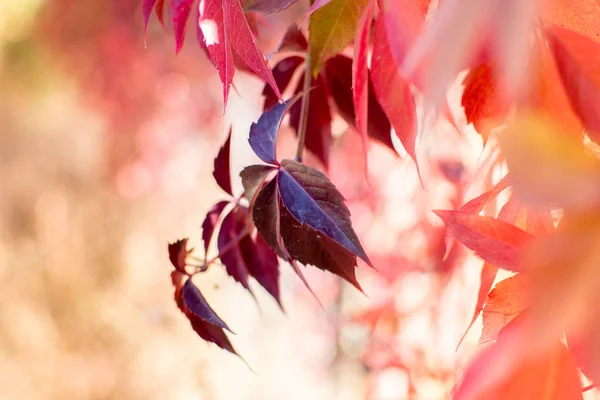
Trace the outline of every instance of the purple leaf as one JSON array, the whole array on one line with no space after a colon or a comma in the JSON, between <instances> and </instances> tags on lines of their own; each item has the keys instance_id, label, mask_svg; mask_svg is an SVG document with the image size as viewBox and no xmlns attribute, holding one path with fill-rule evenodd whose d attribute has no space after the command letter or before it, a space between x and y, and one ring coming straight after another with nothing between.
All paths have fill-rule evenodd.
<instances>
[{"instance_id":1,"label":"purple leaf","mask_svg":"<svg viewBox=\"0 0 600 400\"><path fill-rule=\"evenodd\" d=\"M209 245L219 218L224 208L227 206L228 202L226 201L220 201L214 205L208 212L203 222L202 227L202 238L204 243L205 255L208 251Z\"/></svg>"},{"instance_id":2,"label":"purple leaf","mask_svg":"<svg viewBox=\"0 0 600 400\"><path fill-rule=\"evenodd\" d=\"M250 203L254 198L255 194L259 188L263 185L265 180L267 176L270 172L275 170L273 167L265 165L252 165L245 168L241 171L240 175L244 189L244 196Z\"/></svg>"},{"instance_id":3,"label":"purple leaf","mask_svg":"<svg viewBox=\"0 0 600 400\"><path fill-rule=\"evenodd\" d=\"M297 1L298 0L248 0L244 6L244 12L260 12L268 15L274 13L284 10Z\"/></svg>"},{"instance_id":4,"label":"purple leaf","mask_svg":"<svg viewBox=\"0 0 600 400\"><path fill-rule=\"evenodd\" d=\"M204 321L233 333L230 329L212 309L208 304L197 287L193 283L189 278L182 287L181 294L181 298L187 314L190 313Z\"/></svg>"},{"instance_id":5,"label":"purple leaf","mask_svg":"<svg viewBox=\"0 0 600 400\"><path fill-rule=\"evenodd\" d=\"M172 18L175 35L176 43L176 51L178 54L183 45L184 40L185 36L185 30L193 2L193 0L171 0Z\"/></svg>"},{"instance_id":6,"label":"purple leaf","mask_svg":"<svg viewBox=\"0 0 600 400\"><path fill-rule=\"evenodd\" d=\"M193 252L193 249L187 250L187 243L189 239L185 238L177 241L177 242L168 245L169 258L176 270L185 273L186 260L189 253Z\"/></svg>"},{"instance_id":7,"label":"purple leaf","mask_svg":"<svg viewBox=\"0 0 600 400\"><path fill-rule=\"evenodd\" d=\"M364 251L351 225L350 213L344 203L344 198L324 174L314 169L291 160L283 160L277 177L279 190L283 205L297 221L311 228L328 237L348 251L364 260L367 264L372 265Z\"/></svg>"},{"instance_id":8,"label":"purple leaf","mask_svg":"<svg viewBox=\"0 0 600 400\"><path fill-rule=\"evenodd\" d=\"M218 185L228 194L233 196L231 185L230 166L230 159L231 135L232 131L230 127L228 136L224 144L220 149L218 154L214 161L213 175Z\"/></svg>"},{"instance_id":9,"label":"purple leaf","mask_svg":"<svg viewBox=\"0 0 600 400\"><path fill-rule=\"evenodd\" d=\"M249 143L256 155L265 162L271 164L278 164L276 157L276 141L279 128L284 115L287 110L291 100L287 100L286 102L277 104L267 111L262 114L256 123L252 123L249 136Z\"/></svg>"},{"instance_id":10,"label":"purple leaf","mask_svg":"<svg viewBox=\"0 0 600 400\"><path fill-rule=\"evenodd\" d=\"M329 94L326 87L325 81L320 74L316 79L312 78L311 87L313 87L309 94L310 97L308 109L308 114L305 143L307 149L317 157L327 169L329 165L329 154L333 139L331 132L331 122L332 120L328 100ZM300 121L301 107L301 103L295 103L290 110L290 126L298 133ZM295 91L296 95L303 90L304 80L302 76Z\"/></svg>"},{"instance_id":11,"label":"purple leaf","mask_svg":"<svg viewBox=\"0 0 600 400\"><path fill-rule=\"evenodd\" d=\"M280 90L283 91L287 88L292 78L294 73L297 69L304 61L302 57L297 56L293 56L284 59L275 65L272 71L275 81ZM278 98L272 88L266 83L262 93L265 97L265 100L263 109L267 110L273 107L278 102Z\"/></svg>"},{"instance_id":12,"label":"purple leaf","mask_svg":"<svg viewBox=\"0 0 600 400\"><path fill-rule=\"evenodd\" d=\"M231 353L239 356L224 331L220 328L212 324L208 323L192 314L188 314L187 316L195 332L204 340L215 344L221 348L230 352Z\"/></svg>"},{"instance_id":13,"label":"purple leaf","mask_svg":"<svg viewBox=\"0 0 600 400\"><path fill-rule=\"evenodd\" d=\"M246 228L245 218L239 218L238 213L240 212L238 207L225 216L222 222L217 241L221 262L225 266L227 273L243 286L246 289L251 292L248 282L248 269L242 253L239 246L240 236Z\"/></svg>"},{"instance_id":14,"label":"purple leaf","mask_svg":"<svg viewBox=\"0 0 600 400\"><path fill-rule=\"evenodd\" d=\"M340 115L352 126L356 127L356 123L355 112L352 95L352 60L345 56L339 55L329 59L325 65L325 73L330 92L334 100ZM396 153L391 138L391 126L389 121L378 101L370 78L368 81L368 105L367 132L370 137L380 142L391 149Z\"/></svg>"}]
</instances>

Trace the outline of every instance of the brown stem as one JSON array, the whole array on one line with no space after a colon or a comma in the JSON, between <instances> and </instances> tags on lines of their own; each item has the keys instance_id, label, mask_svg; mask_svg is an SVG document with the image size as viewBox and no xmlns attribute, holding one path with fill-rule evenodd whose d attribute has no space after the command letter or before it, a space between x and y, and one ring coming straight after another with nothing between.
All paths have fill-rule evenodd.
<instances>
[{"instance_id":1,"label":"brown stem","mask_svg":"<svg viewBox=\"0 0 600 400\"><path fill-rule=\"evenodd\" d=\"M298 137L297 148L295 158L296 162L302 162L302 156L305 143L306 130L308 121L309 101L310 97L309 92L311 85L312 76L311 73L312 65L310 51L310 38L306 54L303 91L304 93L302 98L300 119L298 133Z\"/></svg>"}]
</instances>

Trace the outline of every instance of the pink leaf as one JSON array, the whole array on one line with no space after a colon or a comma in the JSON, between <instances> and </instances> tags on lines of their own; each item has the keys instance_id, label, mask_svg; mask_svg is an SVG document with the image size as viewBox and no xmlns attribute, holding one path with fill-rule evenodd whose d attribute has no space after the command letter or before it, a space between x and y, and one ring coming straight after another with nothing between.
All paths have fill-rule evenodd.
<instances>
[{"instance_id":1,"label":"pink leaf","mask_svg":"<svg viewBox=\"0 0 600 400\"><path fill-rule=\"evenodd\" d=\"M185 30L193 2L193 0L171 0L172 18L175 35L176 43L176 52L179 53L183 45L184 40L185 36Z\"/></svg>"}]
</instances>

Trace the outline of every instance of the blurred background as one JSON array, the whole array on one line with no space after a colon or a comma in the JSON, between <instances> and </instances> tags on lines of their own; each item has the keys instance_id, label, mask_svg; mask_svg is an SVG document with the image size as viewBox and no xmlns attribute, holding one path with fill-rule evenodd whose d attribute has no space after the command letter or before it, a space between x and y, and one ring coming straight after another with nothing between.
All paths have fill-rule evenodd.
<instances>
[{"instance_id":1,"label":"blurred background","mask_svg":"<svg viewBox=\"0 0 600 400\"><path fill-rule=\"evenodd\" d=\"M239 359L199 339L174 304L166 244L188 235L195 246L201 248L200 225L211 204L224 197L211 177L213 159L233 123L233 175L255 160L245 141L250 123L260 115L262 82L239 71L224 115L219 77L190 34L182 52L176 56L169 23L166 32L153 16L145 43L140 0L77 2L66 0L0 1L0 342L0 399L418 399L445 399L458 374L475 349L482 328L475 325L457 352L457 345L472 316L481 262L465 257L464 251L444 260L444 232L430 209L452 208L480 193L493 176L476 176L475 170L493 171L494 154L481 154L481 140L473 133L460 138L443 124L424 124L428 139L419 144L425 188L421 187L411 161L375 144L369 151L369 183L364 176L359 136L340 119L334 122L336 138L329 175L350 203L355 228L378 272L360 264L358 276L367 296L327 274L308 267L307 277L325 308L319 306L288 267L282 263L282 296L286 314L255 284L258 302L216 266L196 281L215 310L237 334L230 339L252 370ZM288 23L302 16L307 5L300 2L278 17L265 19L259 27L266 54L274 49ZM282 146L293 145L293 135L283 129Z\"/></svg>"}]
</instances>

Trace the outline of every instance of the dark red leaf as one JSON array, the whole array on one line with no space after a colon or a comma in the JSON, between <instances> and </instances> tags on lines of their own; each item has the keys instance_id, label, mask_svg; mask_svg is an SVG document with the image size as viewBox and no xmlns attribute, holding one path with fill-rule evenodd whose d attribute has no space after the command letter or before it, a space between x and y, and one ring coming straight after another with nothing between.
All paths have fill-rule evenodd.
<instances>
[{"instance_id":1,"label":"dark red leaf","mask_svg":"<svg viewBox=\"0 0 600 400\"><path fill-rule=\"evenodd\" d=\"M273 107L262 114L256 123L252 123L249 135L249 142L251 147L257 156L266 163L273 164L278 164L276 157L276 143L278 131L282 120L292 100L290 99L283 103L278 103Z\"/></svg>"},{"instance_id":2,"label":"dark red leaf","mask_svg":"<svg viewBox=\"0 0 600 400\"><path fill-rule=\"evenodd\" d=\"M168 245L169 257L171 262L177 271L185 273L186 260L188 255L193 251L193 249L187 250L187 243L189 239L185 238L177 241L177 242Z\"/></svg>"},{"instance_id":3,"label":"dark red leaf","mask_svg":"<svg viewBox=\"0 0 600 400\"><path fill-rule=\"evenodd\" d=\"M299 51L301 52L307 50L308 44L304 35L297 25L291 25L287 30L281 42L278 47L278 52L289 51Z\"/></svg>"},{"instance_id":4,"label":"dark red leaf","mask_svg":"<svg viewBox=\"0 0 600 400\"><path fill-rule=\"evenodd\" d=\"M228 136L225 142L219 151L217 156L214 161L213 176L218 185L227 193L233 196L231 185L230 166L230 158L231 136L232 131L230 127Z\"/></svg>"},{"instance_id":5,"label":"dark red leaf","mask_svg":"<svg viewBox=\"0 0 600 400\"><path fill-rule=\"evenodd\" d=\"M178 307L186 316L195 332L204 340L215 344L221 348L238 355L228 338L223 329L227 329L231 332L227 326L210 307L200 292L190 279L179 273L173 271L172 276L172 280L175 287L175 300ZM183 279L185 279L185 283L182 285Z\"/></svg>"},{"instance_id":6,"label":"dark red leaf","mask_svg":"<svg viewBox=\"0 0 600 400\"><path fill-rule=\"evenodd\" d=\"M350 124L356 127L356 121L352 90L352 60L346 56L338 55L329 59L325 65L325 72L329 89L340 115ZM367 132L370 137L380 142L396 152L391 139L391 128L389 120L377 100L373 86L370 80L368 82L368 107Z\"/></svg>"},{"instance_id":7,"label":"dark red leaf","mask_svg":"<svg viewBox=\"0 0 600 400\"><path fill-rule=\"evenodd\" d=\"M600 43L578 33L568 30L554 27L545 29L549 45L553 52L556 64L573 109L579 117L593 140L600 143L600 72L598 68L598 54L600 54Z\"/></svg>"},{"instance_id":8,"label":"dark red leaf","mask_svg":"<svg viewBox=\"0 0 600 400\"><path fill-rule=\"evenodd\" d=\"M198 288L193 283L189 278L183 286L181 292L181 297L186 314L191 314L215 326L233 333L231 330L214 311L208 304Z\"/></svg>"},{"instance_id":9,"label":"dark red leaf","mask_svg":"<svg viewBox=\"0 0 600 400\"><path fill-rule=\"evenodd\" d=\"M260 189L262 185L267 183L264 182L267 176L270 172L275 170L273 167L265 165L252 165L245 168L241 171L240 175L244 189L244 196L248 201L252 202L258 189Z\"/></svg>"},{"instance_id":10,"label":"dark red leaf","mask_svg":"<svg viewBox=\"0 0 600 400\"><path fill-rule=\"evenodd\" d=\"M185 36L185 30L191 9L194 0L171 0L172 19L176 42L176 51L178 54L183 45L184 40Z\"/></svg>"},{"instance_id":11,"label":"dark red leaf","mask_svg":"<svg viewBox=\"0 0 600 400\"><path fill-rule=\"evenodd\" d=\"M155 7L155 11L158 19L161 25L164 27L164 6L165 0L157 0Z\"/></svg>"},{"instance_id":12,"label":"dark red leaf","mask_svg":"<svg viewBox=\"0 0 600 400\"><path fill-rule=\"evenodd\" d=\"M417 131L417 119L414 99L408 82L401 75L391 54L386 35L384 23L382 18L378 18L375 27L371 74L375 93L379 102L407 153L417 163L415 146Z\"/></svg>"},{"instance_id":13,"label":"dark red leaf","mask_svg":"<svg viewBox=\"0 0 600 400\"><path fill-rule=\"evenodd\" d=\"M329 94L324 80L320 74L317 78L311 78L311 90L309 93L310 98L308 108L308 114L305 143L306 148L318 158L327 169L329 165L329 154L333 139L331 132L331 115L328 100ZM290 108L290 126L298 133L300 122L301 106L301 102L298 102ZM304 84L304 77L300 78L295 94L302 92Z\"/></svg>"},{"instance_id":14,"label":"dark red leaf","mask_svg":"<svg viewBox=\"0 0 600 400\"><path fill-rule=\"evenodd\" d=\"M216 225L221 214L224 208L227 206L228 202L226 201L220 201L213 206L208 212L203 222L202 227L202 237L204 244L205 254L207 254L211 239L213 235Z\"/></svg>"},{"instance_id":15,"label":"dark red leaf","mask_svg":"<svg viewBox=\"0 0 600 400\"><path fill-rule=\"evenodd\" d=\"M226 215L222 222L217 241L221 262L225 266L227 273L243 286L248 291L252 292L248 284L248 268L239 245L241 236L247 228L244 217L240 218L239 214L240 210L238 206L236 208Z\"/></svg>"},{"instance_id":16,"label":"dark red leaf","mask_svg":"<svg viewBox=\"0 0 600 400\"><path fill-rule=\"evenodd\" d=\"M491 218L460 211L446 211L438 210L434 212L445 222L448 232L483 259L495 266L517 272L522 272L521 258L524 248L535 237L511 224Z\"/></svg>"},{"instance_id":17,"label":"dark red leaf","mask_svg":"<svg viewBox=\"0 0 600 400\"><path fill-rule=\"evenodd\" d=\"M293 4L298 0L248 0L244 5L244 12L260 12L265 14L269 14L278 12L284 10Z\"/></svg>"},{"instance_id":18,"label":"dark red leaf","mask_svg":"<svg viewBox=\"0 0 600 400\"><path fill-rule=\"evenodd\" d=\"M367 264L372 265L364 251L351 225L350 213L344 203L344 198L324 174L312 168L291 160L282 160L280 172L277 177L282 204L297 221L326 236L345 249L364 260Z\"/></svg>"},{"instance_id":19,"label":"dark red leaf","mask_svg":"<svg viewBox=\"0 0 600 400\"><path fill-rule=\"evenodd\" d=\"M284 59L275 65L272 71L275 81L281 91L285 91L298 67L304 62L304 58L297 56L293 56ZM278 97L270 86L266 84L262 93L265 97L263 109L267 110L273 107L278 101Z\"/></svg>"}]
</instances>

